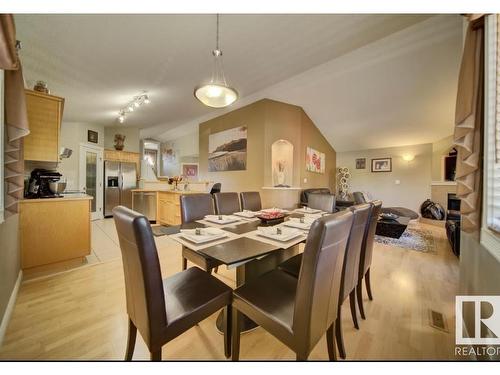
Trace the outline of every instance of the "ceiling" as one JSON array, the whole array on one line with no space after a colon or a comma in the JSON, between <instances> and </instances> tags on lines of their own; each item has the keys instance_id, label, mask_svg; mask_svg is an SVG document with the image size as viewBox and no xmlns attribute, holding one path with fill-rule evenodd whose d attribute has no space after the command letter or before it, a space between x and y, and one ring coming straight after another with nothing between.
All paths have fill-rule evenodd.
<instances>
[{"instance_id":1,"label":"ceiling","mask_svg":"<svg viewBox=\"0 0 500 375\"><path fill-rule=\"evenodd\" d=\"M262 97L268 97L302 106L334 147L339 150L408 142L388 128L396 125L403 132L422 138L418 127L431 128L440 125L450 134L450 101L456 89L456 78L461 45L461 25L459 16L399 15L222 15L220 21L220 41L224 56L225 73L230 84L238 89L242 98L234 108ZM18 37L22 42L21 56L26 82L31 88L37 79L46 81L52 93L66 98L64 120L70 122L86 122L108 126L115 125L118 110L144 89L150 93L152 103L129 115L124 125L143 129L140 134L161 138L180 126L218 115L221 111L205 107L193 97L193 87L210 77L212 64L211 53L215 43L215 15L15 15ZM372 139L365 142L356 141L361 136Z\"/></svg>"}]
</instances>

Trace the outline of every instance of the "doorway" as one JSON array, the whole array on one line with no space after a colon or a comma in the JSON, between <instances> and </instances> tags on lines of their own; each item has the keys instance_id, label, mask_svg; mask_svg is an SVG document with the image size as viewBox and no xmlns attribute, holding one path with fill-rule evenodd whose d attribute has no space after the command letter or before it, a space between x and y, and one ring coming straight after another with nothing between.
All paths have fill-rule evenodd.
<instances>
[{"instance_id":1,"label":"doorway","mask_svg":"<svg viewBox=\"0 0 500 375\"><path fill-rule=\"evenodd\" d=\"M80 144L79 177L79 186L80 190L93 197L91 204L91 220L103 219L103 148L96 146L85 144Z\"/></svg>"}]
</instances>

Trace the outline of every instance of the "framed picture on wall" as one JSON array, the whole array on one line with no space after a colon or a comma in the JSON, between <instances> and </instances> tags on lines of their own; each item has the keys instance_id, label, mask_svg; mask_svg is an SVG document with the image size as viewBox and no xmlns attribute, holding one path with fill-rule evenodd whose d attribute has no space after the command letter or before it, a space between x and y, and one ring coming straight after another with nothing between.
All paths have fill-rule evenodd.
<instances>
[{"instance_id":1,"label":"framed picture on wall","mask_svg":"<svg viewBox=\"0 0 500 375\"><path fill-rule=\"evenodd\" d=\"M88 130L88 142L89 142L97 144L98 142L98 132L92 130Z\"/></svg>"},{"instance_id":2,"label":"framed picture on wall","mask_svg":"<svg viewBox=\"0 0 500 375\"><path fill-rule=\"evenodd\" d=\"M215 133L209 135L208 171L211 172L246 170L247 156L247 126L241 126Z\"/></svg>"},{"instance_id":3,"label":"framed picture on wall","mask_svg":"<svg viewBox=\"0 0 500 375\"><path fill-rule=\"evenodd\" d=\"M181 171L182 175L186 177L189 180L194 180L198 179L198 174L199 164L197 163L181 163Z\"/></svg>"},{"instance_id":4,"label":"framed picture on wall","mask_svg":"<svg viewBox=\"0 0 500 375\"><path fill-rule=\"evenodd\" d=\"M359 158L357 159L356 160L356 169L366 169L366 158Z\"/></svg>"},{"instance_id":5,"label":"framed picture on wall","mask_svg":"<svg viewBox=\"0 0 500 375\"><path fill-rule=\"evenodd\" d=\"M306 170L312 172L324 174L325 172L325 154L314 149L310 147L306 147Z\"/></svg>"},{"instance_id":6,"label":"framed picture on wall","mask_svg":"<svg viewBox=\"0 0 500 375\"><path fill-rule=\"evenodd\" d=\"M371 160L371 171L374 172L392 172L392 158L377 158Z\"/></svg>"}]
</instances>

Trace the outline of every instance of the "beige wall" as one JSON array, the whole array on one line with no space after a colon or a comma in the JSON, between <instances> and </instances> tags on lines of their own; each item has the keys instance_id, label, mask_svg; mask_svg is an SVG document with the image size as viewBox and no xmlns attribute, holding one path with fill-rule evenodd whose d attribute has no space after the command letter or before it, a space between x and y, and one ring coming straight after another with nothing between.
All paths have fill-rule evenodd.
<instances>
[{"instance_id":1,"label":"beige wall","mask_svg":"<svg viewBox=\"0 0 500 375\"><path fill-rule=\"evenodd\" d=\"M20 269L20 259L18 235L18 227L19 215L13 215L5 220L0 226L0 322L2 321L7 306L16 282Z\"/></svg>"},{"instance_id":2,"label":"beige wall","mask_svg":"<svg viewBox=\"0 0 500 375\"><path fill-rule=\"evenodd\" d=\"M138 128L122 126L111 126L104 128L104 147L107 149L114 149L114 138L115 134L122 134L126 136L124 143L124 151L135 152L140 152L140 129Z\"/></svg>"},{"instance_id":3,"label":"beige wall","mask_svg":"<svg viewBox=\"0 0 500 375\"><path fill-rule=\"evenodd\" d=\"M71 157L66 159L62 159L59 163L41 162L33 162L29 161L25 162L25 176L29 176L32 169L37 168L53 169L59 171L67 181L67 190L79 190L79 153L81 144L104 147L104 127L100 125L96 125L87 123L67 122L61 123L60 143L60 147L65 147L73 150ZM92 130L98 132L98 144L87 142L87 134L88 130Z\"/></svg>"},{"instance_id":4,"label":"beige wall","mask_svg":"<svg viewBox=\"0 0 500 375\"><path fill-rule=\"evenodd\" d=\"M199 155L200 179L221 183L223 191L237 191L260 190L264 182L264 148L265 114L266 101L259 101L231 112L224 115L200 124L199 131ZM247 169L243 171L213 172L208 172L208 143L210 134L233 128L239 126L247 126Z\"/></svg>"},{"instance_id":5,"label":"beige wall","mask_svg":"<svg viewBox=\"0 0 500 375\"><path fill-rule=\"evenodd\" d=\"M463 232L461 232L459 282L458 295L467 295L472 296L476 295L492 296L496 296L500 295L500 260L481 244L474 235ZM463 316L456 319L462 318L470 334L475 324L475 320L474 311L464 309ZM500 355L494 355L488 359L500 360Z\"/></svg>"},{"instance_id":6,"label":"beige wall","mask_svg":"<svg viewBox=\"0 0 500 375\"><path fill-rule=\"evenodd\" d=\"M366 191L375 199L381 199L384 206L400 206L412 209L418 212L421 203L431 197L431 175L432 153L432 144L418 145L356 151L337 153L337 167L349 167L352 176L350 182L350 192L359 191ZM371 159L392 157L392 172L371 173ZM355 169L355 158L366 158L366 169ZM416 155L413 161L407 162L401 158L406 154Z\"/></svg>"},{"instance_id":7,"label":"beige wall","mask_svg":"<svg viewBox=\"0 0 500 375\"><path fill-rule=\"evenodd\" d=\"M432 144L432 181L443 181L444 165L443 157L447 155L453 146L453 134Z\"/></svg>"},{"instance_id":8,"label":"beige wall","mask_svg":"<svg viewBox=\"0 0 500 375\"><path fill-rule=\"evenodd\" d=\"M179 137L162 143L162 148L165 147L174 150L176 157L174 161L169 165L165 167L162 166L161 170L168 173L162 173L162 175L170 176L181 174L181 163L198 163L199 145L199 134L197 130L196 132ZM163 162L160 158L160 163L164 163Z\"/></svg>"},{"instance_id":9,"label":"beige wall","mask_svg":"<svg viewBox=\"0 0 500 375\"><path fill-rule=\"evenodd\" d=\"M302 127L301 138L303 147L300 151L300 170L301 174L300 185L305 188L322 187L329 187L334 193L336 184L336 153L335 151L321 133L317 129L312 121L303 110L302 113ZM325 153L326 166L326 170L325 174L320 174L312 172L306 170L306 146L311 146L321 152ZM307 182L304 181L306 177Z\"/></svg>"},{"instance_id":10,"label":"beige wall","mask_svg":"<svg viewBox=\"0 0 500 375\"><path fill-rule=\"evenodd\" d=\"M294 146L293 161L293 186L302 188L315 187L328 187L335 189L335 180L333 176L336 160L335 151L328 143L305 113L301 107L267 99L264 99L216 118L200 124L199 131L199 150L200 178L216 182L221 182L223 191L245 191L254 190L261 191L264 205L290 206L298 203L299 191L283 191L261 190L265 186L272 186L272 162L271 147L274 142L281 139L291 142ZM208 172L208 143L209 135L220 131L243 125L247 126L247 169L243 171L217 172ZM325 153L327 173L317 174L305 171L305 154L307 145ZM303 182L307 177L307 183Z\"/></svg>"},{"instance_id":11,"label":"beige wall","mask_svg":"<svg viewBox=\"0 0 500 375\"><path fill-rule=\"evenodd\" d=\"M61 135L60 146L69 148L73 150L73 153L71 157L66 159L62 159L58 165L57 169L67 180L67 190L77 190L79 181L79 152L81 143L87 143L87 134L88 130L92 130L98 133L98 144L88 143L91 145L103 147L104 145L104 130L103 126L84 123L72 123L68 122L61 125Z\"/></svg>"}]
</instances>

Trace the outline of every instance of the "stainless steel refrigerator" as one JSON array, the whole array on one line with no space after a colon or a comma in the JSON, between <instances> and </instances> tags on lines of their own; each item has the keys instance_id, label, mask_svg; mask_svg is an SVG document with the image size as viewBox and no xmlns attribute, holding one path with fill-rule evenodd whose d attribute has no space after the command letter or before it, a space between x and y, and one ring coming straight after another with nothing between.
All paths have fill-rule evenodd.
<instances>
[{"instance_id":1,"label":"stainless steel refrigerator","mask_svg":"<svg viewBox=\"0 0 500 375\"><path fill-rule=\"evenodd\" d=\"M104 198L105 216L112 216L112 211L115 206L122 205L132 209L132 192L131 190L137 187L137 179L136 164L134 163L125 162L105 161L104 164Z\"/></svg>"}]
</instances>

